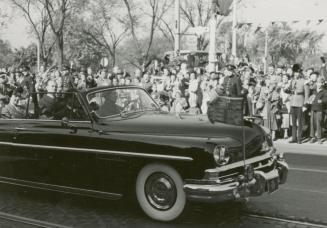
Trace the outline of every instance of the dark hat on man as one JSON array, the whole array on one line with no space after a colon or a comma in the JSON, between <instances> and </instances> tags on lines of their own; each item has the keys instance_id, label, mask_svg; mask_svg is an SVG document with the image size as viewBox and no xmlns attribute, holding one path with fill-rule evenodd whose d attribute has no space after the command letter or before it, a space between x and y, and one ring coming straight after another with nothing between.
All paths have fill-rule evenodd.
<instances>
[{"instance_id":1,"label":"dark hat on man","mask_svg":"<svg viewBox=\"0 0 327 228\"><path fill-rule=\"evenodd\" d=\"M14 95L17 96L21 95L24 91L23 87L17 87L13 92Z\"/></svg>"},{"instance_id":2,"label":"dark hat on man","mask_svg":"<svg viewBox=\"0 0 327 228\"><path fill-rule=\"evenodd\" d=\"M227 64L229 65L226 65L226 69L230 71L233 71L237 68L233 65L231 64Z\"/></svg>"},{"instance_id":3,"label":"dark hat on man","mask_svg":"<svg viewBox=\"0 0 327 228\"><path fill-rule=\"evenodd\" d=\"M67 65L63 65L62 67L62 71L69 71L70 69L71 68Z\"/></svg>"},{"instance_id":4,"label":"dark hat on man","mask_svg":"<svg viewBox=\"0 0 327 228\"><path fill-rule=\"evenodd\" d=\"M15 73L21 73L20 69L18 68L14 68L12 72Z\"/></svg>"},{"instance_id":5,"label":"dark hat on man","mask_svg":"<svg viewBox=\"0 0 327 228\"><path fill-rule=\"evenodd\" d=\"M298 74L301 70L301 68L300 64L294 64L292 68L293 73L294 72L298 72Z\"/></svg>"},{"instance_id":6,"label":"dark hat on man","mask_svg":"<svg viewBox=\"0 0 327 228\"><path fill-rule=\"evenodd\" d=\"M22 69L22 71L30 71L30 67L28 66L24 66Z\"/></svg>"}]
</instances>

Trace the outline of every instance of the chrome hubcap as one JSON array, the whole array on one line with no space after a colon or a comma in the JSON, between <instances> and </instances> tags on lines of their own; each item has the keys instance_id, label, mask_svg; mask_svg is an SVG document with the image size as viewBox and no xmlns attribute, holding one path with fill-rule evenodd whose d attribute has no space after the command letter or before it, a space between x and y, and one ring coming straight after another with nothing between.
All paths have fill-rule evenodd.
<instances>
[{"instance_id":1,"label":"chrome hubcap","mask_svg":"<svg viewBox=\"0 0 327 228\"><path fill-rule=\"evenodd\" d=\"M161 210L167 210L174 206L177 196L177 190L175 185L172 179L167 175L163 173L155 173L148 177L145 184L145 194L148 201L151 205L153 207L156 209Z\"/></svg>"}]
</instances>

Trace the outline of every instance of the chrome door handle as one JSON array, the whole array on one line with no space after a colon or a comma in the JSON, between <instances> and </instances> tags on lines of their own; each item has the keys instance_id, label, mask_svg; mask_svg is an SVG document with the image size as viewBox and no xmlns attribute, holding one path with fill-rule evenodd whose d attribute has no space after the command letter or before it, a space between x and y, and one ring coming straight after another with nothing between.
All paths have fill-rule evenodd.
<instances>
[{"instance_id":1,"label":"chrome door handle","mask_svg":"<svg viewBox=\"0 0 327 228\"><path fill-rule=\"evenodd\" d=\"M22 131L26 130L26 128L18 127L16 127L15 130L18 131Z\"/></svg>"}]
</instances>

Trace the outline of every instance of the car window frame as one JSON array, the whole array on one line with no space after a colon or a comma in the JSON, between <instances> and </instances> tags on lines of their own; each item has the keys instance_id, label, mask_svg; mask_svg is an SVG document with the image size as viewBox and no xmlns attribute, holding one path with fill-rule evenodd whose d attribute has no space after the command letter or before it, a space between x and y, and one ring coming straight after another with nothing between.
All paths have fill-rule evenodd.
<instances>
[{"instance_id":1,"label":"car window frame","mask_svg":"<svg viewBox=\"0 0 327 228\"><path fill-rule=\"evenodd\" d=\"M160 110L160 106L157 103L152 97L144 88L136 86L117 86L115 87L110 87L102 88L98 90L93 90L85 94L85 97L88 107L91 111L97 118L101 120L106 119L118 117L120 117L120 114L116 114L104 117L99 116L94 110L91 110L90 105L90 101L88 97L89 95L102 92L103 91L111 90L124 89L139 89L144 91L149 97L153 102L156 106L158 108L152 111L158 111ZM140 111L138 112L143 112L141 111Z\"/></svg>"},{"instance_id":2,"label":"car window frame","mask_svg":"<svg viewBox=\"0 0 327 228\"><path fill-rule=\"evenodd\" d=\"M29 108L31 103L35 104L34 105L34 108L36 104L37 104L37 108L39 108L38 103L40 98L36 97L37 101L33 103L33 93L34 94L37 96L40 94L72 94L74 99L73 101L75 105L75 100L79 103L82 108L85 115L88 119L89 120L72 120L71 115L71 113L72 111L69 112L69 116L66 118L68 118L70 122L79 123L92 123L92 119L89 114L89 113L85 107L83 102L82 102L78 93L79 92L72 91L70 92L59 92L61 93L53 92L50 93L46 92L31 92L29 98L27 98L28 100L26 109L25 114L25 118L23 119L16 119L14 118L9 120L14 120L12 119L19 120L28 120L47 121L56 121L60 122L63 120L58 120L47 118L49 119L40 119L39 113L35 114L35 113L34 114L34 118L28 118L29 112ZM34 110L34 111L35 112L35 107Z\"/></svg>"}]
</instances>

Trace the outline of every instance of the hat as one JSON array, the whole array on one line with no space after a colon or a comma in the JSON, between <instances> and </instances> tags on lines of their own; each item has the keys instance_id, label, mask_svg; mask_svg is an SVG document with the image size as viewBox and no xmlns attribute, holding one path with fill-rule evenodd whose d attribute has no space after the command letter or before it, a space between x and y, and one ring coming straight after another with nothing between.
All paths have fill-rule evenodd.
<instances>
[{"instance_id":1,"label":"hat","mask_svg":"<svg viewBox=\"0 0 327 228\"><path fill-rule=\"evenodd\" d=\"M0 100L5 101L9 100L8 99L8 96L7 96L0 94Z\"/></svg>"},{"instance_id":2,"label":"hat","mask_svg":"<svg viewBox=\"0 0 327 228\"><path fill-rule=\"evenodd\" d=\"M21 73L20 69L16 68L14 70L13 68L13 73Z\"/></svg>"},{"instance_id":3,"label":"hat","mask_svg":"<svg viewBox=\"0 0 327 228\"><path fill-rule=\"evenodd\" d=\"M62 67L62 71L69 71L70 69L71 68L67 65L63 65Z\"/></svg>"},{"instance_id":4,"label":"hat","mask_svg":"<svg viewBox=\"0 0 327 228\"><path fill-rule=\"evenodd\" d=\"M180 91L179 89L175 91L175 94L177 94L177 93L181 95L182 95L181 89Z\"/></svg>"},{"instance_id":5,"label":"hat","mask_svg":"<svg viewBox=\"0 0 327 228\"><path fill-rule=\"evenodd\" d=\"M28 66L24 66L22 69L22 71L30 71L30 67Z\"/></svg>"},{"instance_id":6,"label":"hat","mask_svg":"<svg viewBox=\"0 0 327 228\"><path fill-rule=\"evenodd\" d=\"M219 80L219 77L217 73L213 72L211 72L210 75L210 79L213 80Z\"/></svg>"},{"instance_id":7,"label":"hat","mask_svg":"<svg viewBox=\"0 0 327 228\"><path fill-rule=\"evenodd\" d=\"M300 72L301 68L300 64L294 64L292 68L292 71L295 72Z\"/></svg>"},{"instance_id":8,"label":"hat","mask_svg":"<svg viewBox=\"0 0 327 228\"><path fill-rule=\"evenodd\" d=\"M233 71L237 68L233 65L231 64L227 64L229 65L226 65L226 69L230 71Z\"/></svg>"}]
</instances>

